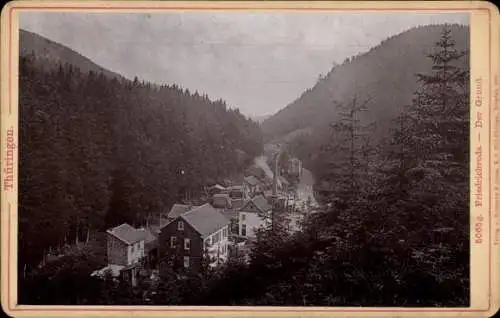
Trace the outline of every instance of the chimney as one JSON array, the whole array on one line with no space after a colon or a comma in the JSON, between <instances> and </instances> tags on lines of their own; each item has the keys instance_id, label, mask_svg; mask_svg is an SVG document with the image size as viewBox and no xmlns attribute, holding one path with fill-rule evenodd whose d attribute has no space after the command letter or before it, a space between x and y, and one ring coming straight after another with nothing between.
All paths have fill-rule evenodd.
<instances>
[{"instance_id":1,"label":"chimney","mask_svg":"<svg viewBox=\"0 0 500 318\"><path fill-rule=\"evenodd\" d=\"M275 157L275 164L273 174L273 180L272 193L273 197L277 197L278 179L278 170L279 152Z\"/></svg>"}]
</instances>

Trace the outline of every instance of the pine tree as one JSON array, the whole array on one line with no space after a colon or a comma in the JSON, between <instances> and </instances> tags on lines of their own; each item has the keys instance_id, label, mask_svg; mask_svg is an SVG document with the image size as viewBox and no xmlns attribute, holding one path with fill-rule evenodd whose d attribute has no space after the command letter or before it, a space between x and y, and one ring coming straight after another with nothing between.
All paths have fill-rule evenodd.
<instances>
[{"instance_id":1,"label":"pine tree","mask_svg":"<svg viewBox=\"0 0 500 318\"><path fill-rule=\"evenodd\" d=\"M324 177L325 183L329 184L330 190L332 197L329 199L334 201L339 200L343 201L351 199L360 191L363 186L364 180L369 171L370 158L373 154L373 148L370 142L370 135L373 134L374 124L365 125L361 123L361 113L366 112L369 100L359 103L357 99L353 98L352 102L347 105L337 104L340 119L335 123L329 125L329 139L325 145L323 145L319 157L323 160L316 163L316 175Z\"/></svg>"},{"instance_id":2,"label":"pine tree","mask_svg":"<svg viewBox=\"0 0 500 318\"><path fill-rule=\"evenodd\" d=\"M468 298L469 262L468 258L469 236L468 139L468 84L466 62L462 60L467 54L456 50L448 27L444 26L440 40L436 42L436 51L428 56L433 62L431 74L417 74L421 87L415 94L415 99L408 109L402 108L401 114L394 122L395 127L385 155L389 169L385 170L379 186L378 200L370 203L370 216L378 215L378 220L384 217L384 226L388 227L388 220L399 225L392 228L401 232L395 237L404 238L404 243L396 248L391 246L397 256L388 267L394 266L410 255L405 261L409 270L398 273L401 279L426 281L427 285L448 294L453 287L457 290L456 297L465 302ZM408 291L400 288L402 297L414 302L416 297L423 298L426 290ZM438 294L425 295L433 302L440 302ZM409 245L413 241L418 241L420 246L415 248ZM376 241L384 241L381 237Z\"/></svg>"},{"instance_id":3,"label":"pine tree","mask_svg":"<svg viewBox=\"0 0 500 318\"><path fill-rule=\"evenodd\" d=\"M445 24L440 39L435 43L436 51L427 55L433 62L431 74L416 74L422 87L416 92L416 96L409 110L409 116L411 120L413 139L411 143L415 145L414 154L423 160L432 161L442 161L453 162L465 167L468 163L468 152L469 122L468 109L469 103L468 70L463 66L468 52L459 52L455 47L455 42L452 37L451 30Z\"/></svg>"}]
</instances>

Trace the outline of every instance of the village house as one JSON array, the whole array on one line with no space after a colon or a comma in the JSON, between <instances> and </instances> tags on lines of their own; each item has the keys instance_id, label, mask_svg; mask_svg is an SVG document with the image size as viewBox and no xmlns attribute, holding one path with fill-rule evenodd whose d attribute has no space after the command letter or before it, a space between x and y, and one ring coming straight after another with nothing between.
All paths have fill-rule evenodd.
<instances>
[{"instance_id":1,"label":"village house","mask_svg":"<svg viewBox=\"0 0 500 318\"><path fill-rule=\"evenodd\" d=\"M215 266L227 261L228 255L229 220L213 207L207 203L193 208L181 214L171 222L162 228L159 237L159 256L162 266L167 266L175 270L183 269L196 272L200 270L204 260L210 266Z\"/></svg>"},{"instance_id":2,"label":"village house","mask_svg":"<svg viewBox=\"0 0 500 318\"><path fill-rule=\"evenodd\" d=\"M256 232L257 229L264 226L267 226L270 221L271 217L272 207L268 202L266 198L262 196L256 196L247 202L239 211L239 236L246 238L255 238Z\"/></svg>"},{"instance_id":3,"label":"village house","mask_svg":"<svg viewBox=\"0 0 500 318\"><path fill-rule=\"evenodd\" d=\"M229 195L230 194L220 193L219 194L215 194L213 195L211 200L211 204L214 208L222 210L231 209L232 207L232 201Z\"/></svg>"},{"instance_id":4,"label":"village house","mask_svg":"<svg viewBox=\"0 0 500 318\"><path fill-rule=\"evenodd\" d=\"M148 237L148 233L143 229L137 229L125 223L114 228L107 230L107 250L108 266L100 270L93 272L91 276L104 276L107 271L114 277L121 277L122 280L129 281L134 287L136 284L139 271L142 267L141 260L146 256L145 249L145 241Z\"/></svg>"},{"instance_id":5,"label":"village house","mask_svg":"<svg viewBox=\"0 0 500 318\"><path fill-rule=\"evenodd\" d=\"M288 162L288 168L287 166L288 174L295 175L299 177L302 175L302 163L299 159L295 158L291 158Z\"/></svg>"},{"instance_id":6,"label":"village house","mask_svg":"<svg viewBox=\"0 0 500 318\"><path fill-rule=\"evenodd\" d=\"M230 223L229 230L229 236L237 236L239 232L239 224L238 226L239 218L239 211L250 199L237 198L239 199L231 199L228 194L217 194L212 197L211 204L213 207L226 217Z\"/></svg>"},{"instance_id":7,"label":"village house","mask_svg":"<svg viewBox=\"0 0 500 318\"><path fill-rule=\"evenodd\" d=\"M220 193L222 194L216 194L212 197L211 201L211 205L228 219L230 223L229 231L229 235L238 235L238 209L242 207L244 203L244 199L237 199L233 200L226 194Z\"/></svg>"},{"instance_id":8,"label":"village house","mask_svg":"<svg viewBox=\"0 0 500 318\"><path fill-rule=\"evenodd\" d=\"M212 196L216 194L225 193L226 189L224 186L217 184L214 185L208 188L208 193L211 197Z\"/></svg>"},{"instance_id":9,"label":"village house","mask_svg":"<svg viewBox=\"0 0 500 318\"><path fill-rule=\"evenodd\" d=\"M260 192L264 190L263 187L264 189L262 182L256 177L252 175L251 175L244 177L245 183L246 187L247 186L249 194L251 197Z\"/></svg>"},{"instance_id":10,"label":"village house","mask_svg":"<svg viewBox=\"0 0 500 318\"><path fill-rule=\"evenodd\" d=\"M167 215L167 221L170 222L189 210L193 207L192 205L180 204L174 204L170 210Z\"/></svg>"},{"instance_id":11,"label":"village house","mask_svg":"<svg viewBox=\"0 0 500 318\"><path fill-rule=\"evenodd\" d=\"M240 185L234 185L227 188L227 192L231 199L246 199L250 196L249 195L248 187L244 183Z\"/></svg>"}]
</instances>

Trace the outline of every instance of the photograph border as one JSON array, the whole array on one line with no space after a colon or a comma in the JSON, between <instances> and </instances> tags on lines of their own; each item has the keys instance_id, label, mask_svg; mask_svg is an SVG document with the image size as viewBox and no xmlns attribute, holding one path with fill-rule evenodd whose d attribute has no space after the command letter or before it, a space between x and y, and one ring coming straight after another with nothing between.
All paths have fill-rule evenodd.
<instances>
[{"instance_id":1,"label":"photograph border","mask_svg":"<svg viewBox=\"0 0 500 318\"><path fill-rule=\"evenodd\" d=\"M86 316L103 314L109 315L157 315L164 313L174 316L221 316L258 316L268 314L281 316L288 315L324 316L328 314L384 316L389 315L414 315L418 313L429 316L491 316L499 309L499 275L500 219L498 215L500 184L498 153L500 114L498 106L498 60L492 57L499 57L499 12L494 5L485 1L419 1L411 2L395 1L289 2L285 1L275 2L223 1L219 2L135 1L16 1L8 3L3 9L1 16L1 91L2 110L1 129L2 185L5 178L4 166L7 147L15 148L13 159L13 170L14 186L9 190L2 186L2 234L1 238L2 254L2 306L7 314L21 316L82 314ZM18 12L34 10L52 11L127 12L192 11L234 11L259 10L288 11L326 11L337 12L341 11L452 12L469 12L471 33L473 24L481 20L484 25L473 34L482 34L482 42L487 45L486 60L476 56L471 34L471 155L477 145L482 146L483 166L483 209L475 209L471 203L471 252L479 256L474 262L489 262L486 277L488 291L486 304L480 308L471 307L457 308L418 308L388 307L373 308L333 307L236 307L182 306L48 306L16 305L17 271L15 264L17 249L17 181L18 172L17 135L18 131L17 100L18 34ZM473 78L483 78L482 97L475 96L475 84ZM479 228L482 232L482 244L474 245L473 238ZM477 119L477 112L481 112L484 123L480 128L473 125ZM481 98L482 109L478 110L472 97ZM475 156L471 156L471 177L474 170ZM487 15L487 22L482 18L472 19L477 14ZM480 139L481 134L489 137ZM473 283L471 275L471 293ZM473 140L473 135L479 139ZM471 186L471 201L473 191ZM479 221L478 216L484 216Z\"/></svg>"}]
</instances>

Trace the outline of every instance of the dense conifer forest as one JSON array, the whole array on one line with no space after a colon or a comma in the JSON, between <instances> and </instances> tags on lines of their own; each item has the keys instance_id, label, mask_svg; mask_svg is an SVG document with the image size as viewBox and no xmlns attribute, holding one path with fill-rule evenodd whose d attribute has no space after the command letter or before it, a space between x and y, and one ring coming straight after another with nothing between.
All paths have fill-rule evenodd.
<instances>
[{"instance_id":1,"label":"dense conifer forest","mask_svg":"<svg viewBox=\"0 0 500 318\"><path fill-rule=\"evenodd\" d=\"M203 192L203 187L218 182L231 175L241 173L246 165L262 152L262 138L259 125L243 116L237 109L230 109L222 100L212 101L206 96L174 86L154 86L148 83L106 77L101 73L83 72L69 64L42 68L46 63L38 63L35 55L20 58L20 123L19 264L22 271L25 264L34 267L50 249L81 240L88 240L94 233L125 222L139 226L147 219L169 209L172 204Z\"/></svg>"}]
</instances>

